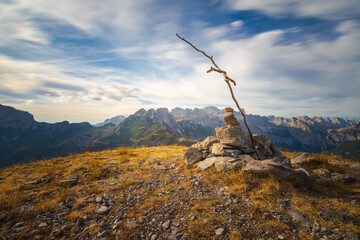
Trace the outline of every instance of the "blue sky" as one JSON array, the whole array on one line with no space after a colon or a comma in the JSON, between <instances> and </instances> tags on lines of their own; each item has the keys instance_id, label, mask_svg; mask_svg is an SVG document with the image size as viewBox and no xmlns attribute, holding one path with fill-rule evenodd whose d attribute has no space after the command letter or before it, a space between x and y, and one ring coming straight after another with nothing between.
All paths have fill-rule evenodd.
<instances>
[{"instance_id":1,"label":"blue sky","mask_svg":"<svg viewBox=\"0 0 360 240\"><path fill-rule=\"evenodd\" d=\"M218 65L239 84L233 89L241 105L247 113L290 117L300 115L360 118L360 1L356 0L262 0L185 1L159 0L106 0L102 1L84 0L2 0L0 4L0 103L33 113L36 120L52 122L67 120L71 122L87 121L94 123L119 114L130 115L140 108L177 107L190 108L208 106L234 106L227 87L220 75L215 73L205 74L211 65L209 61L177 38L174 33L178 33L215 58Z\"/></svg>"}]
</instances>

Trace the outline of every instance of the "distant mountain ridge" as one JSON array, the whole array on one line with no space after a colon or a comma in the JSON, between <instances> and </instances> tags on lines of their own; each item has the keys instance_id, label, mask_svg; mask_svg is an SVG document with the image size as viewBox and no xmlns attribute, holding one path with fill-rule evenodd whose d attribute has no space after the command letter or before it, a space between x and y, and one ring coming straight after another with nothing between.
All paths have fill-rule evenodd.
<instances>
[{"instance_id":1,"label":"distant mountain ridge","mask_svg":"<svg viewBox=\"0 0 360 240\"><path fill-rule=\"evenodd\" d=\"M103 122L95 124L92 126L98 127L111 123L117 125L123 121L125 118L126 120L126 116L122 115L118 115L116 116L115 116L111 118L107 119Z\"/></svg>"},{"instance_id":2,"label":"distant mountain ridge","mask_svg":"<svg viewBox=\"0 0 360 240\"><path fill-rule=\"evenodd\" d=\"M53 124L36 122L30 113L0 104L0 167L31 160L61 156L84 151L109 149L121 146L154 146L172 144L191 145L195 139L202 140L208 136L215 135L214 128L224 126L223 117L224 111L215 107L209 107L190 109L175 108L170 111L166 108L152 109L147 110L141 109L123 120L116 118L112 120L122 120L119 124L108 123L99 127L95 127L86 122L82 123L70 123L66 121ZM348 120L340 118L331 119L318 117L310 118L306 116L289 118L270 116L266 117L248 114L247 120L254 134L264 134L271 138L276 145L292 151L298 151L319 152L333 149L343 144L360 139L359 131L360 120ZM245 129L240 112L235 112L236 117Z\"/></svg>"}]
</instances>

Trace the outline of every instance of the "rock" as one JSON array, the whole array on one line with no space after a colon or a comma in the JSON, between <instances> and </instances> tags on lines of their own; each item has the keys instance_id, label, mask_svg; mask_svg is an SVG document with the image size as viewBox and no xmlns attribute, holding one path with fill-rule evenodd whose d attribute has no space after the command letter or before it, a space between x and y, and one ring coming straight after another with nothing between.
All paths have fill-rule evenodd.
<instances>
[{"instance_id":1,"label":"rock","mask_svg":"<svg viewBox=\"0 0 360 240\"><path fill-rule=\"evenodd\" d=\"M60 186L65 187L73 186L77 185L78 181L77 179L66 179L68 180L63 180L59 182L59 184Z\"/></svg>"},{"instance_id":2,"label":"rock","mask_svg":"<svg viewBox=\"0 0 360 240\"><path fill-rule=\"evenodd\" d=\"M291 163L292 165L306 163L304 162L309 162L310 160L310 155L307 153L302 153L297 155L292 158L291 159Z\"/></svg>"},{"instance_id":3,"label":"rock","mask_svg":"<svg viewBox=\"0 0 360 240\"><path fill-rule=\"evenodd\" d=\"M162 225L162 228L165 230L169 228L170 224L170 220L165 221Z\"/></svg>"},{"instance_id":4,"label":"rock","mask_svg":"<svg viewBox=\"0 0 360 240\"><path fill-rule=\"evenodd\" d=\"M68 176L67 179L77 179L77 181L80 177L79 174L73 174L75 175Z\"/></svg>"},{"instance_id":5,"label":"rock","mask_svg":"<svg viewBox=\"0 0 360 240\"><path fill-rule=\"evenodd\" d=\"M281 206L282 209L284 209L288 207L290 207L291 203L291 201L287 199L278 199L277 202L277 204Z\"/></svg>"},{"instance_id":6,"label":"rock","mask_svg":"<svg viewBox=\"0 0 360 240\"><path fill-rule=\"evenodd\" d=\"M359 240L359 238L355 233L349 231L345 232L345 236L344 234L345 239L350 240Z\"/></svg>"},{"instance_id":7,"label":"rock","mask_svg":"<svg viewBox=\"0 0 360 240\"><path fill-rule=\"evenodd\" d=\"M357 179L353 177L348 176L338 173L337 174L336 172L331 174L331 178L344 184L347 184L348 185L356 182Z\"/></svg>"},{"instance_id":8,"label":"rock","mask_svg":"<svg viewBox=\"0 0 360 240\"><path fill-rule=\"evenodd\" d=\"M237 119L234 115L234 109L230 107L227 107L224 109L226 113L225 112L224 119L223 117L225 123L227 127L239 127L241 128L240 124Z\"/></svg>"},{"instance_id":9,"label":"rock","mask_svg":"<svg viewBox=\"0 0 360 240\"><path fill-rule=\"evenodd\" d=\"M355 163L350 165L349 166L349 167L357 170L360 170L360 164Z\"/></svg>"},{"instance_id":10,"label":"rock","mask_svg":"<svg viewBox=\"0 0 360 240\"><path fill-rule=\"evenodd\" d=\"M219 171L226 171L235 168L240 168L241 166L241 162L238 160L232 157L216 157L215 164L216 169Z\"/></svg>"},{"instance_id":11,"label":"rock","mask_svg":"<svg viewBox=\"0 0 360 240\"><path fill-rule=\"evenodd\" d=\"M319 168L321 169L314 170L314 172L321 176L325 176L326 177L330 176L331 172L329 169L323 168Z\"/></svg>"},{"instance_id":12,"label":"rock","mask_svg":"<svg viewBox=\"0 0 360 240\"><path fill-rule=\"evenodd\" d=\"M137 227L137 222L135 221L130 221L128 222L127 222L126 226L128 227L126 228L133 229Z\"/></svg>"},{"instance_id":13,"label":"rock","mask_svg":"<svg viewBox=\"0 0 360 240\"><path fill-rule=\"evenodd\" d=\"M287 211L287 214L291 217L292 221L297 222L301 222L305 220L306 219L303 214L296 210L291 209Z\"/></svg>"},{"instance_id":14,"label":"rock","mask_svg":"<svg viewBox=\"0 0 360 240\"><path fill-rule=\"evenodd\" d=\"M96 212L99 214L107 214L109 212L109 208L108 207L103 205L103 207L102 205L99 209L98 208Z\"/></svg>"},{"instance_id":15,"label":"rock","mask_svg":"<svg viewBox=\"0 0 360 240\"><path fill-rule=\"evenodd\" d=\"M170 236L169 234L168 240L177 240L177 238L175 234L171 234Z\"/></svg>"},{"instance_id":16,"label":"rock","mask_svg":"<svg viewBox=\"0 0 360 240\"><path fill-rule=\"evenodd\" d=\"M32 181L28 181L23 184L27 185L34 185L38 184L38 181L36 180L30 180Z\"/></svg>"},{"instance_id":17,"label":"rock","mask_svg":"<svg viewBox=\"0 0 360 240\"><path fill-rule=\"evenodd\" d=\"M277 157L265 160L256 160L248 161L245 165L242 170L249 172L262 172L264 173L269 172L274 175L283 178L298 180L313 180L317 178L317 175L308 170L301 168L297 168L293 167L285 162L284 163L284 159Z\"/></svg>"},{"instance_id":18,"label":"rock","mask_svg":"<svg viewBox=\"0 0 360 240\"><path fill-rule=\"evenodd\" d=\"M244 148L252 148L252 144L251 139L249 134L241 129L241 127L221 127L215 129L219 142L227 145L239 147Z\"/></svg>"},{"instance_id":19,"label":"rock","mask_svg":"<svg viewBox=\"0 0 360 240\"><path fill-rule=\"evenodd\" d=\"M220 141L214 136L210 136L206 138L201 142L197 142L197 143L192 145L191 147L194 148L198 148L200 150L209 150L211 146L215 143L217 143Z\"/></svg>"},{"instance_id":20,"label":"rock","mask_svg":"<svg viewBox=\"0 0 360 240\"><path fill-rule=\"evenodd\" d=\"M260 152L264 155L265 155L265 158L271 158L273 154L271 149L271 145L272 143L270 139L266 136L262 134L260 135L253 135L255 143L255 145Z\"/></svg>"},{"instance_id":21,"label":"rock","mask_svg":"<svg viewBox=\"0 0 360 240\"><path fill-rule=\"evenodd\" d=\"M14 225L13 225L12 229L21 228L19 227L24 227L25 225L25 223L23 222L19 222L17 223Z\"/></svg>"},{"instance_id":22,"label":"rock","mask_svg":"<svg viewBox=\"0 0 360 240\"><path fill-rule=\"evenodd\" d=\"M223 144L221 143L214 143L211 148L211 153L218 156L227 156L231 155L231 152L226 152L226 151Z\"/></svg>"},{"instance_id":23,"label":"rock","mask_svg":"<svg viewBox=\"0 0 360 240\"><path fill-rule=\"evenodd\" d=\"M49 225L45 222L43 222L39 224L39 228L43 228L48 226Z\"/></svg>"},{"instance_id":24,"label":"rock","mask_svg":"<svg viewBox=\"0 0 360 240\"><path fill-rule=\"evenodd\" d=\"M215 233L218 237L219 236L223 235L225 230L222 228L217 228L219 229L216 229Z\"/></svg>"},{"instance_id":25,"label":"rock","mask_svg":"<svg viewBox=\"0 0 360 240\"><path fill-rule=\"evenodd\" d=\"M184 160L185 164L190 165L191 165L200 161L203 160L203 155L201 151L196 148L190 148L185 151Z\"/></svg>"},{"instance_id":26,"label":"rock","mask_svg":"<svg viewBox=\"0 0 360 240\"><path fill-rule=\"evenodd\" d=\"M153 167L157 170L168 170L168 167L165 165L157 165Z\"/></svg>"},{"instance_id":27,"label":"rock","mask_svg":"<svg viewBox=\"0 0 360 240\"><path fill-rule=\"evenodd\" d=\"M204 159L206 160L200 161L201 162L197 163L197 167L198 167L203 170L204 170L210 167L215 164L215 162L217 158L218 157L211 157L209 158Z\"/></svg>"},{"instance_id":28,"label":"rock","mask_svg":"<svg viewBox=\"0 0 360 240\"><path fill-rule=\"evenodd\" d=\"M35 207L30 205L26 205L22 206L14 210L14 214L17 215L24 213L33 212L35 209Z\"/></svg>"},{"instance_id":29,"label":"rock","mask_svg":"<svg viewBox=\"0 0 360 240\"><path fill-rule=\"evenodd\" d=\"M352 222L355 220L353 219L347 215L336 211L330 210L326 211L325 211L321 214L324 219L328 221L344 222L347 223Z\"/></svg>"}]
</instances>

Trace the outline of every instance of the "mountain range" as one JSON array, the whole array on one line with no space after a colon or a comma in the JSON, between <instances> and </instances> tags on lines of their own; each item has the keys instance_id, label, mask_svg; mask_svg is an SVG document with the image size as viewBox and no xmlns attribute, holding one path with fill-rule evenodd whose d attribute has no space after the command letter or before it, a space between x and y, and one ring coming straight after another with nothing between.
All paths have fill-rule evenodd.
<instances>
[{"instance_id":1,"label":"mountain range","mask_svg":"<svg viewBox=\"0 0 360 240\"><path fill-rule=\"evenodd\" d=\"M118 116L105 120L104 124L93 126L86 122L82 123L70 123L66 121L52 124L36 121L30 113L18 110L12 107L0 105L0 168L17 163L22 163L37 159L65 156L72 153L88 151L96 151L124 146L154 146L176 144L189 146L197 140L202 140L208 136L215 135L215 127L225 126L223 120L224 111L215 107L209 107L190 109L175 108L170 111L166 108L152 109L147 110L141 109L128 117ZM313 152L330 151L343 144L359 140L360 120L348 120L341 118L328 118L316 117L310 118L306 116L289 118L270 116L263 116L247 114L247 120L253 133L267 135L279 147L292 151L302 151ZM239 112L234 113L245 130L245 127Z\"/></svg>"}]
</instances>

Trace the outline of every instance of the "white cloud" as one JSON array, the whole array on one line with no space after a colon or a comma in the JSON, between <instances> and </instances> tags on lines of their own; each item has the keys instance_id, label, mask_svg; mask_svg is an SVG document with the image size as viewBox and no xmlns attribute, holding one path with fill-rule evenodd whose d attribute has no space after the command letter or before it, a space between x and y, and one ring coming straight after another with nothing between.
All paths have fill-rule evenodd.
<instances>
[{"instance_id":1,"label":"white cloud","mask_svg":"<svg viewBox=\"0 0 360 240\"><path fill-rule=\"evenodd\" d=\"M80 78L67 74L74 66L70 61L65 65L55 65L38 62L12 59L6 56L0 55L0 74L1 80L0 84L2 101L24 101L31 104L31 102L27 100L36 98L36 102L40 104L51 103L73 103L78 102L89 103L95 101L101 101L105 103L117 101L121 101L127 98L137 98L140 90L135 87L114 82L108 75L108 80L101 77L101 74L118 74L117 70L111 69L99 68L87 66L79 66L79 63L75 64L77 72L85 71L89 74L87 78ZM91 72L96 72L99 76L92 76Z\"/></svg>"},{"instance_id":2,"label":"white cloud","mask_svg":"<svg viewBox=\"0 0 360 240\"><path fill-rule=\"evenodd\" d=\"M7 3L0 3L0 46L5 46L9 44L12 44L14 40L24 40L40 44L49 44L49 38L46 33L41 30L31 21L30 22L30 17L26 11L26 10L19 7L15 4Z\"/></svg>"},{"instance_id":3,"label":"white cloud","mask_svg":"<svg viewBox=\"0 0 360 240\"><path fill-rule=\"evenodd\" d=\"M229 7L235 10L257 10L274 17L280 17L286 14L292 14L296 16L303 17L312 17L328 19L347 19L355 17L357 18L360 14L360 2L357 0L344 0L340 1L336 0L313 0L309 1L289 0L268 0L264 1L260 0L226 0Z\"/></svg>"},{"instance_id":4,"label":"white cloud","mask_svg":"<svg viewBox=\"0 0 360 240\"><path fill-rule=\"evenodd\" d=\"M295 43L287 45L281 44L281 40L286 31L272 31L259 34L254 37L230 41L224 40L213 44L213 53L218 64L228 72L229 76L238 81L239 87L237 92L242 102L249 107L251 113L253 109L259 114L276 114L276 108L282 108L278 112L279 116L291 112L296 112L296 115L321 115L325 116L344 115L353 116L354 112L360 113L360 107L349 104L349 99L355 100L360 103L360 84L358 80L360 76L360 52L358 42L360 38L360 27L353 22L342 22L338 28L341 35L330 41L320 41L312 39L307 42Z\"/></svg>"},{"instance_id":5,"label":"white cloud","mask_svg":"<svg viewBox=\"0 0 360 240\"><path fill-rule=\"evenodd\" d=\"M237 28L241 27L242 25L243 27L244 22L240 20L236 20L238 21L234 21L230 23L231 26Z\"/></svg>"}]
</instances>

